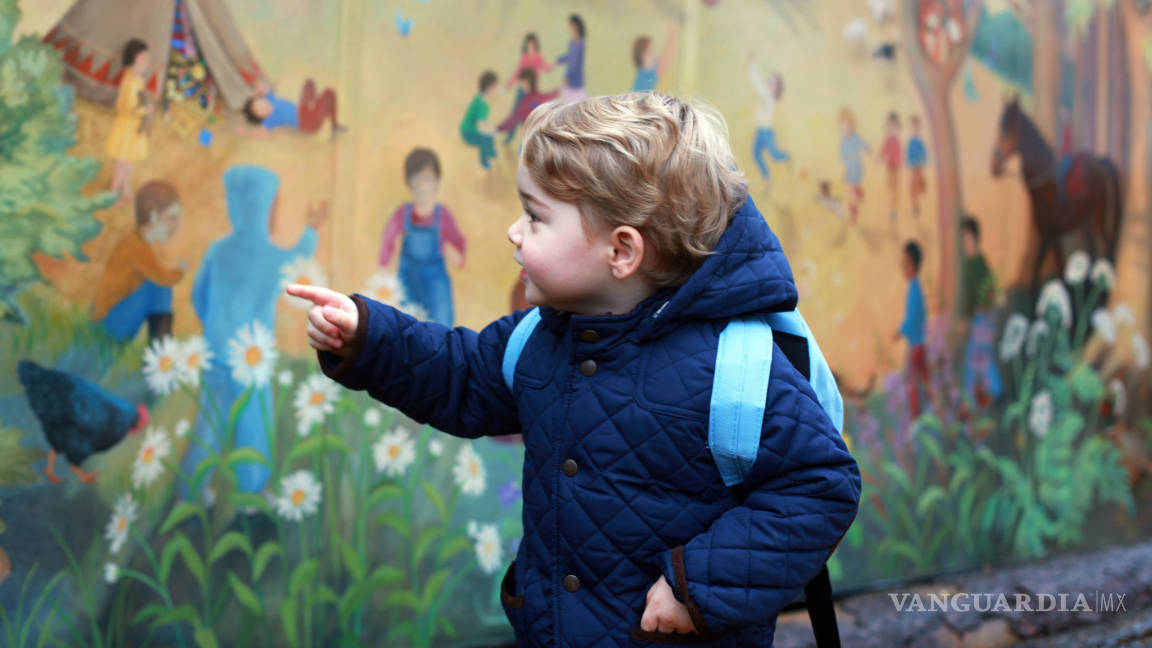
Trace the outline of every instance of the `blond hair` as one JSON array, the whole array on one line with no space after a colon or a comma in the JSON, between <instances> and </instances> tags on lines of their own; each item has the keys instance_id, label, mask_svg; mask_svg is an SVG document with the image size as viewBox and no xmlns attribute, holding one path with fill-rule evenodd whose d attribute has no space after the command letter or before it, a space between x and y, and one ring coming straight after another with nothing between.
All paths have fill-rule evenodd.
<instances>
[{"instance_id":1,"label":"blond hair","mask_svg":"<svg viewBox=\"0 0 1152 648\"><path fill-rule=\"evenodd\" d=\"M644 271L661 288L682 284L714 249L736 210L748 194L743 174L736 167L723 118L711 107L690 104L660 93L650 92L594 97L570 104L549 103L539 106L526 120L522 160L530 174L546 193L559 200L578 205L586 229L612 229L623 224L637 228L652 254L646 255Z\"/></svg>"}]
</instances>

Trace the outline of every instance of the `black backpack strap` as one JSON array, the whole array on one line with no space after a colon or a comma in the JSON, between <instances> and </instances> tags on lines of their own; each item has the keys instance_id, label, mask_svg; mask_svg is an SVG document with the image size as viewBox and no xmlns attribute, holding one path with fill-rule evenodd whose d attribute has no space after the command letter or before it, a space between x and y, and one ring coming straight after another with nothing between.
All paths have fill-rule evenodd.
<instances>
[{"instance_id":1,"label":"black backpack strap","mask_svg":"<svg viewBox=\"0 0 1152 648\"><path fill-rule=\"evenodd\" d=\"M817 648L840 648L840 642L832 596L829 572L825 563L814 578L804 587L805 601L815 637ZM805 338L778 331L773 331L774 340L789 361L806 379L810 379L810 369L807 342Z\"/></svg>"}]
</instances>

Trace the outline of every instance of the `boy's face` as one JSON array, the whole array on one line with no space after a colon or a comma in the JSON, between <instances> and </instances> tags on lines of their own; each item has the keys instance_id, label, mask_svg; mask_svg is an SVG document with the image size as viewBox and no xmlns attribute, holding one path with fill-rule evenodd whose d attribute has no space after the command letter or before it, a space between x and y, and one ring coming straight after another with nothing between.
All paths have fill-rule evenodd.
<instances>
[{"instance_id":1,"label":"boy's face","mask_svg":"<svg viewBox=\"0 0 1152 648\"><path fill-rule=\"evenodd\" d=\"M413 197L416 202L424 203L434 201L438 192L439 184L439 178L432 166L427 166L418 172L409 177L409 184Z\"/></svg>"},{"instance_id":2,"label":"boy's face","mask_svg":"<svg viewBox=\"0 0 1152 648\"><path fill-rule=\"evenodd\" d=\"M582 314L596 313L590 305L602 299L605 289L613 280L609 263L612 247L606 232L586 232L577 205L558 200L543 192L521 161L517 175L517 185L524 211L508 230L508 237L515 247L514 258L522 267L521 279L525 284L527 300L531 303Z\"/></svg>"},{"instance_id":3,"label":"boy's face","mask_svg":"<svg viewBox=\"0 0 1152 648\"><path fill-rule=\"evenodd\" d=\"M649 69L655 66L656 62L656 58L652 44L650 42L645 48L641 58L645 69Z\"/></svg>"},{"instance_id":4,"label":"boy's face","mask_svg":"<svg viewBox=\"0 0 1152 648\"><path fill-rule=\"evenodd\" d=\"M265 119L272 114L272 106L270 101L262 97L254 99L252 106L252 111L258 118Z\"/></svg>"},{"instance_id":5,"label":"boy's face","mask_svg":"<svg viewBox=\"0 0 1152 648\"><path fill-rule=\"evenodd\" d=\"M146 237L152 242L166 242L172 238L178 229L181 215L180 203L173 203L161 211L153 211L149 223L145 228Z\"/></svg>"},{"instance_id":6,"label":"boy's face","mask_svg":"<svg viewBox=\"0 0 1152 648\"><path fill-rule=\"evenodd\" d=\"M916 269L912 259L907 253L903 253L901 259L901 267L904 277L909 280L915 277L916 273Z\"/></svg>"}]
</instances>

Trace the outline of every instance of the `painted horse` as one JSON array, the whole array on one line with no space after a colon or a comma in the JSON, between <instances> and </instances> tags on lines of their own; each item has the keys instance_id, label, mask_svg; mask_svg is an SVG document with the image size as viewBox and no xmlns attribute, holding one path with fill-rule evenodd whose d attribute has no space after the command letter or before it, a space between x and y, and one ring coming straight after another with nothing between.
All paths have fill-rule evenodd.
<instances>
[{"instance_id":1,"label":"painted horse","mask_svg":"<svg viewBox=\"0 0 1152 648\"><path fill-rule=\"evenodd\" d=\"M1030 197L1032 223L1039 237L1039 249L1034 262L1030 286L1032 297L1036 296L1041 268L1047 254L1055 254L1059 267L1064 268L1064 254L1061 244L1063 235L1078 232L1083 236L1087 252L1094 257L1103 255L1114 264L1123 213L1123 196L1119 171L1111 159L1083 152L1062 156L1056 155L1028 116L1020 108L1018 98L1013 98L1006 103L1001 116L999 133L992 156L991 170L994 177L1001 177L1007 160L1019 153L1021 159L1022 177Z\"/></svg>"}]
</instances>

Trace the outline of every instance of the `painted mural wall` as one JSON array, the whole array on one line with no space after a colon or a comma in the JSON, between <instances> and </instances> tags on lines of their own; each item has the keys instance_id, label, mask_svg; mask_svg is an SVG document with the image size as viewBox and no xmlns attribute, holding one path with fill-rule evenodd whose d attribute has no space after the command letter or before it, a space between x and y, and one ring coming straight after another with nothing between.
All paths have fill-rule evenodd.
<instances>
[{"instance_id":1,"label":"painted mural wall","mask_svg":"<svg viewBox=\"0 0 1152 648\"><path fill-rule=\"evenodd\" d=\"M845 435L865 477L860 516L830 562L835 588L857 588L1146 538L1152 530L1149 151L1152 9L1148 0L631 0L627 2L475 0L164 0L0 0L0 589L0 632L9 646L31 646L48 637L66 645L460 645L511 640L497 588L519 540L521 443L516 436L462 441L322 379L306 343L304 310L280 292L290 280L361 292L428 319L476 328L524 304L505 231L519 210L514 183L520 121L536 104L553 98L652 89L703 99L723 112L751 193L782 241L801 292L801 306L836 374L848 408Z\"/></svg>"}]
</instances>

